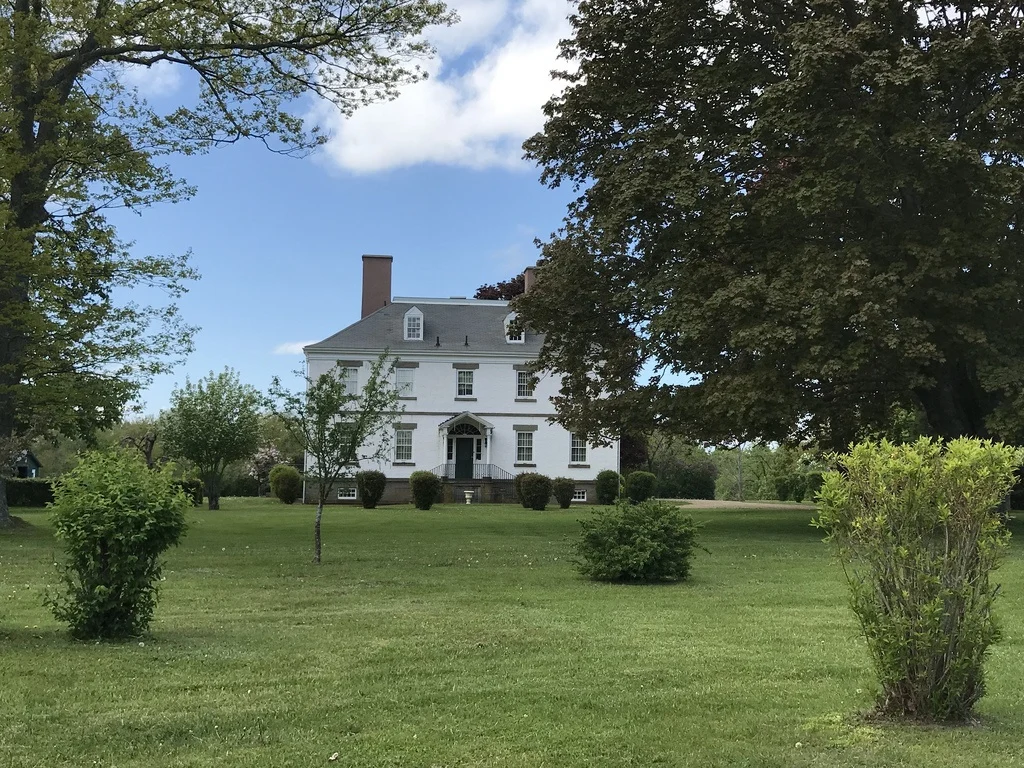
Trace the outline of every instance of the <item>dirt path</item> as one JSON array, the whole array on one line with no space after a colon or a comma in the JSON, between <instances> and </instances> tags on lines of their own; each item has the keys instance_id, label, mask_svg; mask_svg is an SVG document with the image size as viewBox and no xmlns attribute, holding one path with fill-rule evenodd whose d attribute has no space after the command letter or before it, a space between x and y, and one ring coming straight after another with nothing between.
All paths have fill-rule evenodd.
<instances>
[{"instance_id":1,"label":"dirt path","mask_svg":"<svg viewBox=\"0 0 1024 768\"><path fill-rule=\"evenodd\" d=\"M671 501L685 501L689 508L702 509L804 509L810 511L815 509L815 505L777 502L745 502L722 500L709 500L701 499L683 500L670 500Z\"/></svg>"}]
</instances>

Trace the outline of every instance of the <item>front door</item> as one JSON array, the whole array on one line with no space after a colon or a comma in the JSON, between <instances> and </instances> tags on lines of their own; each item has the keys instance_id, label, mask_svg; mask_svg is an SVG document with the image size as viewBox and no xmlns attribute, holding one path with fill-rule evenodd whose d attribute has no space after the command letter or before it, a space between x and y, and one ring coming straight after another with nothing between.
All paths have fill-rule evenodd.
<instances>
[{"instance_id":1,"label":"front door","mask_svg":"<svg viewBox=\"0 0 1024 768\"><path fill-rule=\"evenodd\" d=\"M474 439L470 437L455 438L455 479L473 479L474 446Z\"/></svg>"}]
</instances>

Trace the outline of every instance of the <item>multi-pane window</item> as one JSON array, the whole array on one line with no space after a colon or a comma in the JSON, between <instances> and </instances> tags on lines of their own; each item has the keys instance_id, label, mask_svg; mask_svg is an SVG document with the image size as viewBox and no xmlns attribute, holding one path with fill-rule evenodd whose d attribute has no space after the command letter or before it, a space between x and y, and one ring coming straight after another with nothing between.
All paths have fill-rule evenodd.
<instances>
[{"instance_id":1,"label":"multi-pane window","mask_svg":"<svg viewBox=\"0 0 1024 768\"><path fill-rule=\"evenodd\" d=\"M415 375L415 368L403 368L396 368L396 386L397 394L401 397L409 397L413 396Z\"/></svg>"},{"instance_id":2,"label":"multi-pane window","mask_svg":"<svg viewBox=\"0 0 1024 768\"><path fill-rule=\"evenodd\" d=\"M398 429L395 433L395 462L410 462L413 460L412 439L412 430Z\"/></svg>"},{"instance_id":3,"label":"multi-pane window","mask_svg":"<svg viewBox=\"0 0 1024 768\"><path fill-rule=\"evenodd\" d=\"M525 431L517 432L517 444L516 463L533 463L533 432Z\"/></svg>"},{"instance_id":4,"label":"multi-pane window","mask_svg":"<svg viewBox=\"0 0 1024 768\"><path fill-rule=\"evenodd\" d=\"M522 398L530 398L534 397L534 387L535 383L531 374L527 371L517 371L517 397Z\"/></svg>"},{"instance_id":5,"label":"multi-pane window","mask_svg":"<svg viewBox=\"0 0 1024 768\"><path fill-rule=\"evenodd\" d=\"M516 330L510 327L507 330L506 338L508 343L522 343L524 339L523 338L523 334L521 330Z\"/></svg>"},{"instance_id":6,"label":"multi-pane window","mask_svg":"<svg viewBox=\"0 0 1024 768\"><path fill-rule=\"evenodd\" d=\"M338 500L355 500L357 497L357 491L356 487L344 487L338 490Z\"/></svg>"},{"instance_id":7,"label":"multi-pane window","mask_svg":"<svg viewBox=\"0 0 1024 768\"><path fill-rule=\"evenodd\" d=\"M473 396L474 370L457 370L457 396Z\"/></svg>"},{"instance_id":8,"label":"multi-pane window","mask_svg":"<svg viewBox=\"0 0 1024 768\"><path fill-rule=\"evenodd\" d=\"M359 369L355 367L346 367L342 369L343 371L343 378L346 394L351 395L359 395L359 384L358 379Z\"/></svg>"},{"instance_id":9,"label":"multi-pane window","mask_svg":"<svg viewBox=\"0 0 1024 768\"><path fill-rule=\"evenodd\" d=\"M587 459L587 443L575 433L571 433L571 442L570 463L586 463Z\"/></svg>"},{"instance_id":10,"label":"multi-pane window","mask_svg":"<svg viewBox=\"0 0 1024 768\"><path fill-rule=\"evenodd\" d=\"M422 340L423 336L423 332L422 323L423 319L421 315L413 313L408 313L405 317L405 340Z\"/></svg>"},{"instance_id":11,"label":"multi-pane window","mask_svg":"<svg viewBox=\"0 0 1024 768\"><path fill-rule=\"evenodd\" d=\"M587 493L586 489L579 489L574 491L572 501L580 501L584 502L587 501Z\"/></svg>"}]
</instances>

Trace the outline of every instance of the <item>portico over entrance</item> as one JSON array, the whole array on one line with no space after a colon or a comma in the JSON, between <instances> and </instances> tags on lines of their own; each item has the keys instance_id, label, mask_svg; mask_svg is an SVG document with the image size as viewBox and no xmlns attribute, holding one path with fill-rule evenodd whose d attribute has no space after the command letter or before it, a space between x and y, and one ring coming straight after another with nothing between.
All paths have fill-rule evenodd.
<instances>
[{"instance_id":1,"label":"portico over entrance","mask_svg":"<svg viewBox=\"0 0 1024 768\"><path fill-rule=\"evenodd\" d=\"M490 478L494 475L491 465L491 445L494 433L494 425L471 412L466 411L441 422L438 428L443 472L442 476L451 479L462 480Z\"/></svg>"}]
</instances>

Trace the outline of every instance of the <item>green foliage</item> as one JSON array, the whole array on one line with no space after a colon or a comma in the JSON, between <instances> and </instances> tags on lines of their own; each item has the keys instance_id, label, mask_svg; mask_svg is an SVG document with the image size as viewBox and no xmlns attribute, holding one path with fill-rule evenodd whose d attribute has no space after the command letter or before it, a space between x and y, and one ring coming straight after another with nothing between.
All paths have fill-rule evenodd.
<instances>
[{"instance_id":1,"label":"green foliage","mask_svg":"<svg viewBox=\"0 0 1024 768\"><path fill-rule=\"evenodd\" d=\"M625 480L624 489L627 496L633 503L643 502L652 497L657 480L656 476L652 473L644 471L635 471L626 476Z\"/></svg>"},{"instance_id":2,"label":"green foliage","mask_svg":"<svg viewBox=\"0 0 1024 768\"><path fill-rule=\"evenodd\" d=\"M44 507L54 499L51 480L43 478L7 478L6 485L6 493L7 503L13 507Z\"/></svg>"},{"instance_id":3,"label":"green foliage","mask_svg":"<svg viewBox=\"0 0 1024 768\"><path fill-rule=\"evenodd\" d=\"M429 510L435 502L439 500L442 488L441 479L432 473L425 471L416 471L411 474L409 480L415 507L420 510Z\"/></svg>"},{"instance_id":4,"label":"green foliage","mask_svg":"<svg viewBox=\"0 0 1024 768\"><path fill-rule=\"evenodd\" d=\"M558 504L561 509L566 509L570 508L575 490L575 481L571 479L562 477L558 477L551 480L551 491Z\"/></svg>"},{"instance_id":5,"label":"green foliage","mask_svg":"<svg viewBox=\"0 0 1024 768\"><path fill-rule=\"evenodd\" d=\"M592 516L581 521L582 537L576 546L577 567L584 576L601 581L665 582L683 580L690 573L692 551L697 545L698 525L677 506L659 500L649 500L636 504L621 499L613 508L597 510Z\"/></svg>"},{"instance_id":6,"label":"green foliage","mask_svg":"<svg viewBox=\"0 0 1024 768\"><path fill-rule=\"evenodd\" d=\"M824 481L823 472L816 470L812 470L805 474L806 492L811 501L815 501Z\"/></svg>"},{"instance_id":7,"label":"green foliage","mask_svg":"<svg viewBox=\"0 0 1024 768\"><path fill-rule=\"evenodd\" d=\"M355 477L357 486L357 492L365 509L372 509L376 507L383 495L386 487L386 475L382 472L374 470L369 470L356 473Z\"/></svg>"},{"instance_id":8,"label":"green foliage","mask_svg":"<svg viewBox=\"0 0 1024 768\"><path fill-rule=\"evenodd\" d=\"M176 486L180 488L189 500L192 506L201 506L203 499L203 486L201 481L196 479L186 479L176 481Z\"/></svg>"},{"instance_id":9,"label":"green foliage","mask_svg":"<svg viewBox=\"0 0 1024 768\"><path fill-rule=\"evenodd\" d=\"M1016 225L1024 211L1024 164L1018 138L1024 128L1024 69L1007 68L1019 55L1020 19L996 3L910 2L780 3L767 8L750 0L726 3L628 2L594 0L574 9L571 37L561 44L564 88L547 103L545 129L525 143L526 155L541 166L543 182L577 190L562 229L544 247L536 288L516 300L521 318L545 337L539 367L563 374L558 419L590 433L624 424L653 425L718 443L753 434L774 442L807 436L838 449L864 433L893 427L896 408L923 415L928 435L991 435L1024 444L1024 302L1024 229ZM638 382L637 371L648 369L681 374Z\"/></svg>"},{"instance_id":10,"label":"green foliage","mask_svg":"<svg viewBox=\"0 0 1024 768\"><path fill-rule=\"evenodd\" d=\"M46 599L57 619L68 624L74 638L121 639L141 635L147 628L154 612L161 569L159 558L166 549L177 544L186 529L184 513L189 503L168 466L150 470L139 455L125 451L87 453L76 468L55 482L52 516L56 538L62 543L66 558L60 570L63 589Z\"/></svg>"},{"instance_id":11,"label":"green foliage","mask_svg":"<svg viewBox=\"0 0 1024 768\"><path fill-rule=\"evenodd\" d=\"M516 498L522 505L524 509L531 509L531 503L527 496L523 486L525 482L529 482L529 479L538 475L538 473L532 472L524 472L515 476L513 480L513 485Z\"/></svg>"},{"instance_id":12,"label":"green foliage","mask_svg":"<svg viewBox=\"0 0 1024 768\"><path fill-rule=\"evenodd\" d=\"M210 509L217 509L225 470L231 463L251 457L257 449L260 437L260 421L259 410L262 400L258 392L252 387L241 383L236 372L226 369L218 374L211 373L194 385L188 378L184 387L172 390L170 408L161 416L161 426L168 454L191 462L204 485Z\"/></svg>"},{"instance_id":13,"label":"green foliage","mask_svg":"<svg viewBox=\"0 0 1024 768\"><path fill-rule=\"evenodd\" d=\"M792 476L790 487L790 497L794 502L799 503L803 501L807 491L807 479L805 474L801 473L797 473Z\"/></svg>"},{"instance_id":14,"label":"green foliage","mask_svg":"<svg viewBox=\"0 0 1024 768\"><path fill-rule=\"evenodd\" d=\"M848 455L832 457L839 471L828 472L818 498L822 509L817 524L828 531L827 539L836 547L851 589L853 609L860 621L882 690L877 707L885 715L938 721L965 720L984 692L983 664L990 645L1000 636L991 611L999 588L989 580L1006 550L1009 535L993 511L1013 484L1014 472L1024 460L1024 450L972 439L956 439L945 445L923 438L912 444L860 443Z\"/></svg>"},{"instance_id":15,"label":"green foliage","mask_svg":"<svg viewBox=\"0 0 1024 768\"><path fill-rule=\"evenodd\" d=\"M788 500L792 497L795 475L790 474L776 475L773 480L775 490L776 498L782 501Z\"/></svg>"},{"instance_id":16,"label":"green foliage","mask_svg":"<svg viewBox=\"0 0 1024 768\"><path fill-rule=\"evenodd\" d=\"M292 504L302 496L302 477L294 466L281 464L274 467L269 474L269 482L273 495L286 504Z\"/></svg>"},{"instance_id":17,"label":"green foliage","mask_svg":"<svg viewBox=\"0 0 1024 768\"><path fill-rule=\"evenodd\" d=\"M619 495L620 489L620 477L618 473L612 470L602 470L597 476L595 486L595 493L598 504L606 505L613 504Z\"/></svg>"},{"instance_id":18,"label":"green foliage","mask_svg":"<svg viewBox=\"0 0 1024 768\"><path fill-rule=\"evenodd\" d=\"M521 476L520 485L521 496L524 507L539 511L544 510L552 495L552 480L545 475L537 473L525 473Z\"/></svg>"}]
</instances>

